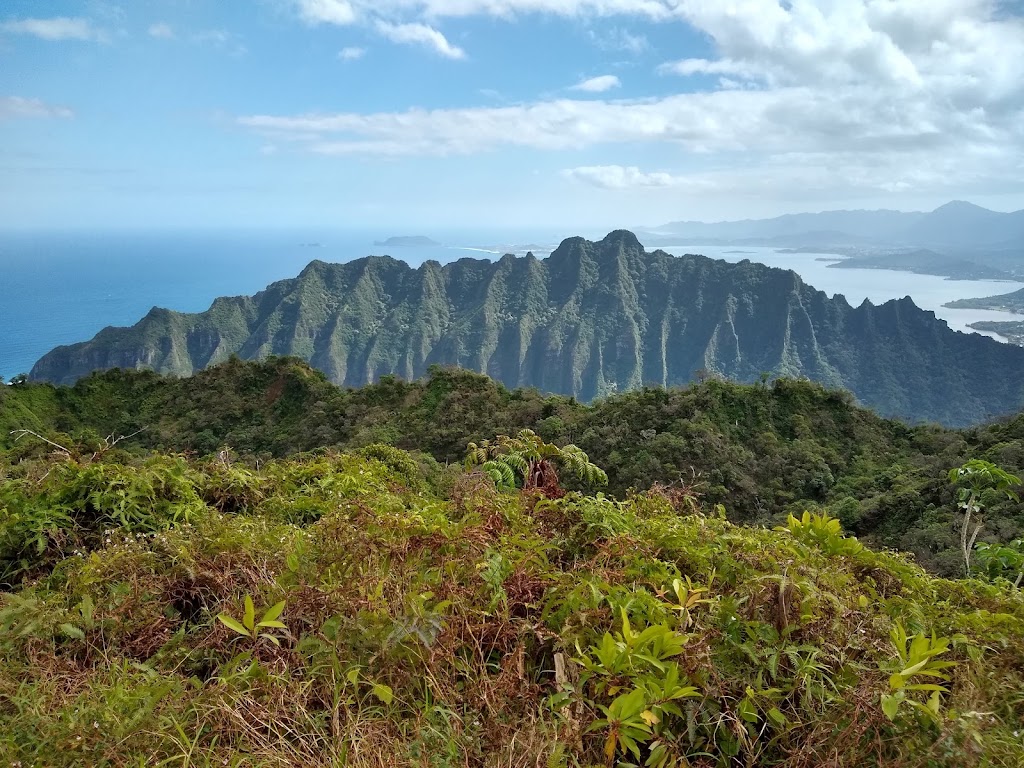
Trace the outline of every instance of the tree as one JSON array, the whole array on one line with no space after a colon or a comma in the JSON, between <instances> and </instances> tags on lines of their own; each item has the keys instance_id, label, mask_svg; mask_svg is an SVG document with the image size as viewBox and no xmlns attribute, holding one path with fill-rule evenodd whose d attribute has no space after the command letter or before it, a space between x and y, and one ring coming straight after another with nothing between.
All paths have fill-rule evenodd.
<instances>
[{"instance_id":1,"label":"tree","mask_svg":"<svg viewBox=\"0 0 1024 768\"><path fill-rule=\"evenodd\" d=\"M1019 501L1019 496L1010 489L1021 484L1021 478L1006 472L997 466L987 461L974 459L967 462L960 467L949 471L949 479L951 483L961 486L959 492L959 506L964 512L960 541L966 576L971 577L971 554L983 525L979 515L984 508L983 495L987 492L1002 494L1015 501ZM971 532L972 517L975 518L975 526Z\"/></svg>"},{"instance_id":2,"label":"tree","mask_svg":"<svg viewBox=\"0 0 1024 768\"><path fill-rule=\"evenodd\" d=\"M606 485L608 481L606 473L590 461L586 453L572 443L561 448L545 442L532 430L526 429L521 431L514 437L500 435L493 441L483 441L478 445L472 442L468 446L466 460L467 468L478 466L493 479L498 486L504 488L515 488L517 476L522 478L524 490L539 489L548 495L557 495L560 488L558 469L569 472L588 485Z\"/></svg>"},{"instance_id":3,"label":"tree","mask_svg":"<svg viewBox=\"0 0 1024 768\"><path fill-rule=\"evenodd\" d=\"M992 580L1003 578L1013 583L1015 587L1019 587L1024 580L1024 540L1019 539L1006 544L994 544L982 543L977 546L976 554L985 575Z\"/></svg>"}]
</instances>

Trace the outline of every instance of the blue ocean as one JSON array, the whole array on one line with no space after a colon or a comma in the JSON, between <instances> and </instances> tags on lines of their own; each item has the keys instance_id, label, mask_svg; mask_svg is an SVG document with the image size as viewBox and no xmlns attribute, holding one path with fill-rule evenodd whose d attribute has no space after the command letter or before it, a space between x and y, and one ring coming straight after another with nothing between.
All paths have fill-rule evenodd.
<instances>
[{"instance_id":1,"label":"blue ocean","mask_svg":"<svg viewBox=\"0 0 1024 768\"><path fill-rule=\"evenodd\" d=\"M341 262L383 252L416 266L431 258L444 263L469 256L492 258L506 250L517 251L532 244L539 257L558 243L553 233L540 233L468 231L431 234L432 239L445 245L384 247L373 244L403 232L234 231L230 232L172 232L120 233L94 232L0 233L0 375L6 379L29 370L38 359L55 346L87 340L104 327L133 325L155 306L186 312L203 311L217 296L252 295L277 280L296 276L313 259Z\"/></svg>"}]
</instances>

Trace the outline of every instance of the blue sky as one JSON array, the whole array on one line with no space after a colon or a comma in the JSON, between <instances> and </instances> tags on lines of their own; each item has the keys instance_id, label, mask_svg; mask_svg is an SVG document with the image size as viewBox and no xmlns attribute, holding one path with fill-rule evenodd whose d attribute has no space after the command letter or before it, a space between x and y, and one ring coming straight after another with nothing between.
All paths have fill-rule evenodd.
<instances>
[{"instance_id":1,"label":"blue sky","mask_svg":"<svg viewBox=\"0 0 1024 768\"><path fill-rule=\"evenodd\" d=\"M395 227L399 228L636 226L680 219L718 220L847 207L925 209L958 197L1007 211L1024 207L1024 26L1021 3L988 0L135 0L4 0L0 5L0 227Z\"/></svg>"}]
</instances>

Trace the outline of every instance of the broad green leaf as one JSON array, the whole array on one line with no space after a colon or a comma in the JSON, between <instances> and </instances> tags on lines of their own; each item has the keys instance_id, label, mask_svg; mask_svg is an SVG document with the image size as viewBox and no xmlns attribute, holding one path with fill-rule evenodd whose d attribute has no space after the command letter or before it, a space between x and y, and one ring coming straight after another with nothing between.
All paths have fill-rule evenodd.
<instances>
[{"instance_id":1,"label":"broad green leaf","mask_svg":"<svg viewBox=\"0 0 1024 768\"><path fill-rule=\"evenodd\" d=\"M375 683L372 687L373 695L379 700L386 705L390 705L393 700L393 690L387 685L379 683Z\"/></svg>"},{"instance_id":2,"label":"broad green leaf","mask_svg":"<svg viewBox=\"0 0 1024 768\"><path fill-rule=\"evenodd\" d=\"M249 630L235 619L226 614L222 613L217 616L219 621L232 630L244 636L252 636Z\"/></svg>"},{"instance_id":3,"label":"broad green leaf","mask_svg":"<svg viewBox=\"0 0 1024 768\"><path fill-rule=\"evenodd\" d=\"M256 625L258 629L259 628L270 628L287 629L287 626L283 623L279 621L275 621L262 621Z\"/></svg>"},{"instance_id":4,"label":"broad green leaf","mask_svg":"<svg viewBox=\"0 0 1024 768\"><path fill-rule=\"evenodd\" d=\"M255 608L251 596L246 595L245 600L245 610L242 623L250 632L254 629L255 623Z\"/></svg>"},{"instance_id":5,"label":"broad green leaf","mask_svg":"<svg viewBox=\"0 0 1024 768\"><path fill-rule=\"evenodd\" d=\"M883 695L881 698L881 703L883 711L890 721L895 720L899 707L900 701L897 697L889 695Z\"/></svg>"},{"instance_id":6,"label":"broad green leaf","mask_svg":"<svg viewBox=\"0 0 1024 768\"><path fill-rule=\"evenodd\" d=\"M285 601L281 601L270 608L265 612L261 620L261 623L271 622L277 619L282 613L285 607L286 603Z\"/></svg>"}]
</instances>

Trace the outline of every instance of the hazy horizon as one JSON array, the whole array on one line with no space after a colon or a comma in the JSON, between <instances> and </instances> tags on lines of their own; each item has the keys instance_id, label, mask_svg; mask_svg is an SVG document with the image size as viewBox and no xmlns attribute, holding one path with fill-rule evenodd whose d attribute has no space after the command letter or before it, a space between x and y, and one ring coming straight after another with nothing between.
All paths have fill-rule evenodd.
<instances>
[{"instance_id":1,"label":"hazy horizon","mask_svg":"<svg viewBox=\"0 0 1024 768\"><path fill-rule=\"evenodd\" d=\"M843 209L928 211L956 198L1001 211L1024 210L1024 6L1016 0L833 0L817 2L673 0L258 0L243 5L205 1L8 0L0 13L0 229L183 229L324 227L423 230L474 227L585 230L648 226L681 219L714 222Z\"/></svg>"},{"instance_id":2,"label":"hazy horizon","mask_svg":"<svg viewBox=\"0 0 1024 768\"><path fill-rule=\"evenodd\" d=\"M562 239L581 235L592 239L617 230L651 232L672 223L717 224L774 219L789 215L811 215L848 212L865 212L928 213L950 203L963 202L999 213L1015 213L1023 209L1000 209L982 205L972 200L949 200L932 208L833 208L790 210L770 216L732 216L721 219L692 219L685 216L656 222L569 224L562 225L521 223L502 225L468 227L451 224L426 223L422 225L384 222L370 226L340 226L319 222L304 224L225 225L216 223L200 224L153 224L132 226L132 222L87 226L0 225L0 233L23 235L35 232L53 234L71 234L80 233L140 235L155 234L221 234L270 233L367 235L371 237L457 235L460 239L477 234L483 237L527 237L540 235Z\"/></svg>"}]
</instances>

